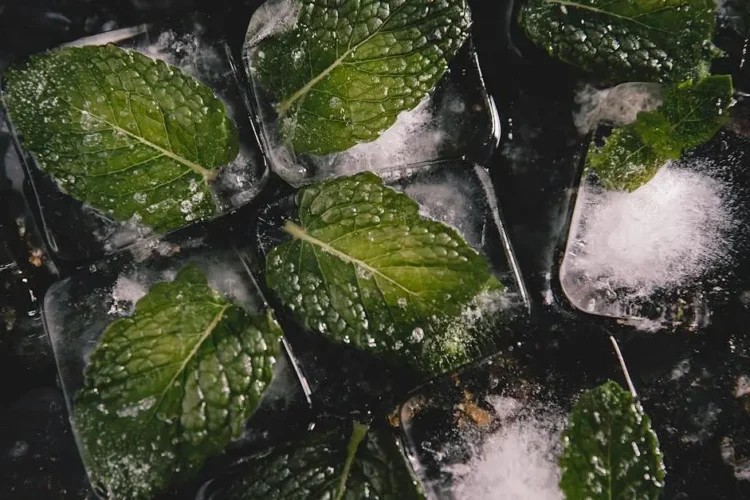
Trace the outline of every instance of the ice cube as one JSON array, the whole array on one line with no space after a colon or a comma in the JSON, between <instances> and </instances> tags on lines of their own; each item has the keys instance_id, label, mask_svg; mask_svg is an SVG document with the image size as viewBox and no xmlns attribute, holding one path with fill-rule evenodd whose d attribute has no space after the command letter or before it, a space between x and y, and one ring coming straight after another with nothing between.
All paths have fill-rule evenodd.
<instances>
[{"instance_id":1,"label":"ice cube","mask_svg":"<svg viewBox=\"0 0 750 500\"><path fill-rule=\"evenodd\" d=\"M519 410L525 405L515 398L496 396L488 399L501 422L498 430L487 437L478 447L472 459L466 464L452 467L454 480L453 493L457 500L523 500L527 499L550 500L563 499L559 485L559 469L558 464L560 436L565 417L558 411L549 411L519 416Z\"/></svg>"},{"instance_id":2,"label":"ice cube","mask_svg":"<svg viewBox=\"0 0 750 500\"><path fill-rule=\"evenodd\" d=\"M565 257L560 271L563 288L569 299L579 308L599 314L626 317L641 317L638 308L660 294L668 294L695 283L728 260L731 254L731 232L736 223L727 185L707 172L699 160L664 166L652 180L632 193L604 190L587 177L580 189Z\"/></svg>"},{"instance_id":3,"label":"ice cube","mask_svg":"<svg viewBox=\"0 0 750 500\"><path fill-rule=\"evenodd\" d=\"M323 179L367 170L376 171L388 170L394 167L442 159L466 158L479 162L485 162L497 146L499 134L499 125L494 103L486 92L475 52L470 41L461 49L451 63L448 71L433 90L413 109L400 113L395 123L374 141L356 145L348 150L323 156L297 153L280 137L278 116L269 91L263 88L254 76L256 60L264 55L258 46L262 40L293 28L298 16L299 5L287 0L271 0L258 9L251 20L246 36L244 50L245 66L251 82L251 88L262 139L272 169L289 183L296 187Z\"/></svg>"}]
</instances>

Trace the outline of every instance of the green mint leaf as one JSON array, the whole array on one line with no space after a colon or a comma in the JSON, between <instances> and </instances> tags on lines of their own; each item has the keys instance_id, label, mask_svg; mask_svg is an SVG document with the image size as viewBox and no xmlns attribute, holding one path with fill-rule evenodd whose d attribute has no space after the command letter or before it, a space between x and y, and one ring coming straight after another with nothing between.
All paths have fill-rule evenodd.
<instances>
[{"instance_id":1,"label":"green mint leaf","mask_svg":"<svg viewBox=\"0 0 750 500\"><path fill-rule=\"evenodd\" d=\"M728 111L733 102L733 87L731 75L713 75L697 82L687 81L671 87L665 91L663 104L655 111L640 113L634 126L643 141L666 155L674 158L679 157L679 150L695 147L711 139L730 117ZM662 124L655 130L654 123L656 119ZM672 138L665 142L664 135ZM670 144L666 147L662 146L666 142Z\"/></svg>"},{"instance_id":2,"label":"green mint leaf","mask_svg":"<svg viewBox=\"0 0 750 500\"><path fill-rule=\"evenodd\" d=\"M391 435L384 430L368 430L365 425L355 424L354 430L348 438L335 431L314 434L306 440L282 445L269 453L252 458L243 464L246 469L241 480L229 486L225 498L236 500L264 499L269 500L319 500L325 498L335 500L359 500L363 498L378 500L420 500L425 498L420 485L413 477Z\"/></svg>"},{"instance_id":3,"label":"green mint leaf","mask_svg":"<svg viewBox=\"0 0 750 500\"><path fill-rule=\"evenodd\" d=\"M630 81L677 82L707 75L711 58L714 54L712 41L716 15L716 0L527 0L520 10L519 23L529 39L554 57L610 81L622 82Z\"/></svg>"},{"instance_id":4,"label":"green mint leaf","mask_svg":"<svg viewBox=\"0 0 750 500\"><path fill-rule=\"evenodd\" d=\"M345 150L359 143L372 141L393 124L400 112L414 108L435 85L447 69L449 62L468 37L470 25L470 12L466 0L369 0L365 2L342 0L323 2L311 0L294 0L299 7L299 17L293 29L263 40L252 52L250 64L253 75L276 101L281 133L295 151L322 155Z\"/></svg>"},{"instance_id":5,"label":"green mint leaf","mask_svg":"<svg viewBox=\"0 0 750 500\"><path fill-rule=\"evenodd\" d=\"M711 139L729 118L729 109L733 103L733 87L731 77L726 75L713 75L695 83L690 81L666 88L663 104L654 111L639 113L635 122L624 127L615 129L600 149L592 145L587 158L587 166L595 171L606 188L632 191L649 181L668 160L679 158L683 150L695 147Z\"/></svg>"},{"instance_id":6,"label":"green mint leaf","mask_svg":"<svg viewBox=\"0 0 750 500\"><path fill-rule=\"evenodd\" d=\"M442 372L469 361L475 356L476 337L460 320L466 307L481 292L502 287L491 274L486 260L467 244L456 230L446 225L420 216L418 204L407 196L384 185L381 178L369 171L354 176L338 178L301 189L297 197L300 226L289 221L285 228L294 238L273 249L267 257L266 276L267 284L304 325L333 339L392 359L428 373Z\"/></svg>"},{"instance_id":7,"label":"green mint leaf","mask_svg":"<svg viewBox=\"0 0 750 500\"><path fill-rule=\"evenodd\" d=\"M644 143L632 124L625 127L614 129L610 136L606 138L602 147L590 146L586 161L586 166L595 172L606 189L632 192L652 179L669 158L660 155L652 148Z\"/></svg>"},{"instance_id":8,"label":"green mint leaf","mask_svg":"<svg viewBox=\"0 0 750 500\"><path fill-rule=\"evenodd\" d=\"M216 168L230 162L238 155L238 132L227 116L224 104L207 87L178 69L139 53L109 45L61 49L32 57L25 65L7 71L6 105L26 148L35 154L41 168L53 177L67 193L120 220L135 219L162 231L180 227L190 221L211 216L217 211L208 184L216 175Z\"/></svg>"},{"instance_id":9,"label":"green mint leaf","mask_svg":"<svg viewBox=\"0 0 750 500\"><path fill-rule=\"evenodd\" d=\"M240 436L244 423L253 412L272 377L272 368L280 352L281 330L270 313L250 316L208 286L205 274L194 266L189 265L181 270L173 282L158 283L137 303L133 317L116 320L107 327L89 358L84 383L75 400L75 427L92 483L114 498L147 498L195 472L208 457L221 453L232 439Z\"/></svg>"},{"instance_id":10,"label":"green mint leaf","mask_svg":"<svg viewBox=\"0 0 750 500\"><path fill-rule=\"evenodd\" d=\"M562 472L560 486L567 499L604 499L622 498L657 499L664 486L665 469L656 434L652 430L650 420L633 396L614 382L610 381L582 395L574 407L567 426L563 434L563 450L560 460Z\"/></svg>"}]
</instances>

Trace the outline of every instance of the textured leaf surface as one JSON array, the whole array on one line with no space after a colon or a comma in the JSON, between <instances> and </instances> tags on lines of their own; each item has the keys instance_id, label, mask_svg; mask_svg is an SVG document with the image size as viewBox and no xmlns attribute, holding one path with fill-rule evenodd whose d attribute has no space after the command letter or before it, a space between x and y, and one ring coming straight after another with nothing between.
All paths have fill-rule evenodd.
<instances>
[{"instance_id":1,"label":"textured leaf surface","mask_svg":"<svg viewBox=\"0 0 750 500\"><path fill-rule=\"evenodd\" d=\"M265 455L255 457L244 465L247 471L239 481L230 487L225 498L232 500L319 500L340 498L347 500L359 500L365 498L376 500L408 500L424 498L421 488L412 476L394 442L394 438L386 432L378 430L369 432L355 448L351 437L343 436L337 432L319 433L304 441L284 445ZM349 451L351 451L351 464L345 478L344 489L340 489Z\"/></svg>"},{"instance_id":2,"label":"textured leaf surface","mask_svg":"<svg viewBox=\"0 0 750 500\"><path fill-rule=\"evenodd\" d=\"M528 0L520 10L519 22L529 39L555 58L593 73L609 81L633 81L678 82L707 75L710 59L714 50L712 43L715 21L716 0Z\"/></svg>"},{"instance_id":3,"label":"textured leaf surface","mask_svg":"<svg viewBox=\"0 0 750 500\"><path fill-rule=\"evenodd\" d=\"M594 170L607 188L633 191L650 180L662 165L670 159L678 159L683 150L697 146L711 139L719 130L728 118L728 111L733 102L733 89L731 76L715 75L704 79L697 83L687 82L668 88L665 92L663 104L657 110L639 113L634 123L614 131L600 148L592 146L587 159L588 166Z\"/></svg>"},{"instance_id":4,"label":"textured leaf surface","mask_svg":"<svg viewBox=\"0 0 750 500\"><path fill-rule=\"evenodd\" d=\"M567 499L658 499L664 484L665 471L657 437L651 428L650 419L630 393L615 383L610 381L584 394L576 404L563 435L563 451L560 460L562 471L560 485Z\"/></svg>"},{"instance_id":5,"label":"textured leaf surface","mask_svg":"<svg viewBox=\"0 0 750 500\"><path fill-rule=\"evenodd\" d=\"M301 189L297 197L300 226L287 222L287 229L295 239L272 249L267 258L267 283L303 324L337 341L392 358L426 372L440 372L472 360L475 337L460 321L466 305L488 286L499 287L484 258L469 246L454 229L441 223L420 217L417 203L407 196L383 185L382 179L369 171L353 176L340 178Z\"/></svg>"},{"instance_id":6,"label":"textured leaf surface","mask_svg":"<svg viewBox=\"0 0 750 500\"><path fill-rule=\"evenodd\" d=\"M262 41L251 55L251 70L255 77L277 102L281 134L296 151L322 155L347 149L359 143L372 141L393 124L400 112L414 108L434 86L447 69L448 63L468 37L471 13L465 0L296 0L301 8L295 28Z\"/></svg>"},{"instance_id":7,"label":"textured leaf surface","mask_svg":"<svg viewBox=\"0 0 750 500\"><path fill-rule=\"evenodd\" d=\"M240 435L243 424L256 407L272 376L272 368L279 353L280 329L270 314L250 316L210 288L202 271L189 265L170 283L157 283L137 304L133 317L116 320L106 329L89 359L83 387L77 394L75 405L75 425L92 482L115 498L149 498L172 482L187 476L199 468L206 458L221 452L232 439Z\"/></svg>"},{"instance_id":8,"label":"textured leaf surface","mask_svg":"<svg viewBox=\"0 0 750 500\"><path fill-rule=\"evenodd\" d=\"M26 65L8 71L5 100L14 124L22 136L25 147L34 153L42 169L52 176L67 193L120 220L135 219L162 230L178 227L189 221L212 216L216 209L207 183L216 176L216 168L231 162L238 154L238 134L227 115L224 105L207 87L178 69L135 52L109 45L62 49L32 57Z\"/></svg>"}]
</instances>

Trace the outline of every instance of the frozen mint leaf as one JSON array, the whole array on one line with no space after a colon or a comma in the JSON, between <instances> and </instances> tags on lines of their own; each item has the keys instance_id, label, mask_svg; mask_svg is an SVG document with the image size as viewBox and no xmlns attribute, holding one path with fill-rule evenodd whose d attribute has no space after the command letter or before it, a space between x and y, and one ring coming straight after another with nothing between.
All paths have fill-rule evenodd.
<instances>
[{"instance_id":1,"label":"frozen mint leaf","mask_svg":"<svg viewBox=\"0 0 750 500\"><path fill-rule=\"evenodd\" d=\"M35 154L41 168L53 177L67 193L120 220L135 219L162 231L182 226L187 222L211 216L216 210L208 184L216 175L216 169L234 159L238 152L238 133L227 116L224 104L204 85L176 68L138 53L109 45L61 49L32 57L26 64L6 71L7 85L5 100L11 118L27 149Z\"/></svg>"},{"instance_id":2,"label":"frozen mint leaf","mask_svg":"<svg viewBox=\"0 0 750 500\"><path fill-rule=\"evenodd\" d=\"M482 291L501 286L491 274L487 261L470 247L454 229L441 223L421 217L417 203L407 196L384 185L382 179L369 171L354 176L338 178L301 189L297 196L300 226L289 221L285 227L294 239L273 249L267 257L266 278L269 286L304 325L333 339L387 357L429 373L442 372L469 361L474 357L477 339L461 320L468 304Z\"/></svg>"},{"instance_id":3,"label":"frozen mint leaf","mask_svg":"<svg viewBox=\"0 0 750 500\"><path fill-rule=\"evenodd\" d=\"M230 486L224 498L231 500L324 500L359 500L365 498L376 500L416 500L425 498L421 488L412 475L395 443L392 435L382 430L368 430L366 426L357 423L350 437L336 431L315 434L306 440L285 444L267 454L254 457L242 465L246 468L241 479Z\"/></svg>"},{"instance_id":4,"label":"frozen mint leaf","mask_svg":"<svg viewBox=\"0 0 750 500\"><path fill-rule=\"evenodd\" d=\"M567 499L657 499L664 486L665 471L657 437L651 427L650 420L633 396L614 382L610 381L582 395L574 407L563 435L563 450L560 460L562 472L560 486Z\"/></svg>"},{"instance_id":5,"label":"frozen mint leaf","mask_svg":"<svg viewBox=\"0 0 750 500\"><path fill-rule=\"evenodd\" d=\"M158 283L137 303L133 317L116 320L107 327L90 356L82 387L76 395L74 418L79 444L92 482L108 498L147 498L194 473L208 457L221 453L231 440L240 436L245 421L254 411L272 376L272 369L280 350L281 330L270 313L251 316L209 287L205 275L195 266L189 265L181 270L173 282Z\"/></svg>"},{"instance_id":6,"label":"frozen mint leaf","mask_svg":"<svg viewBox=\"0 0 750 500\"><path fill-rule=\"evenodd\" d=\"M615 190L622 190L632 192L652 179L658 171L668 160L642 141L632 125L616 129L606 138L602 147L590 146L586 161L587 168L593 170L606 189Z\"/></svg>"},{"instance_id":7,"label":"frozen mint leaf","mask_svg":"<svg viewBox=\"0 0 750 500\"><path fill-rule=\"evenodd\" d=\"M655 111L640 113L634 125L642 140L667 156L671 153L673 158L679 157L679 150L695 147L711 139L729 118L729 109L733 102L733 87L731 75L713 75L697 82L687 81L671 87L665 91L663 104ZM661 123L660 127L654 127L655 123ZM672 139L664 140L664 134Z\"/></svg>"},{"instance_id":8,"label":"frozen mint leaf","mask_svg":"<svg viewBox=\"0 0 750 500\"><path fill-rule=\"evenodd\" d=\"M606 188L632 191L649 181L668 160L679 158L683 150L695 147L711 139L729 118L729 109L733 102L733 88L731 76L713 75L695 83L688 81L665 89L663 105L653 111L639 113L635 122L619 129L615 129L600 148L592 147L587 158L587 166L594 170Z\"/></svg>"},{"instance_id":9,"label":"frozen mint leaf","mask_svg":"<svg viewBox=\"0 0 750 500\"><path fill-rule=\"evenodd\" d=\"M608 80L617 82L632 81L677 82L707 75L711 58L715 52L712 41L716 15L716 0L526 0L520 11L519 23L529 39L552 56Z\"/></svg>"},{"instance_id":10,"label":"frozen mint leaf","mask_svg":"<svg viewBox=\"0 0 750 500\"><path fill-rule=\"evenodd\" d=\"M466 0L327 0L323 2L312 0L293 0L299 8L299 18L293 28L261 41L249 55L250 71L276 102L281 133L295 151L322 155L347 149L359 143L372 141L393 124L400 112L414 108L435 85L447 69L449 62L468 37L470 24L470 12Z\"/></svg>"}]
</instances>

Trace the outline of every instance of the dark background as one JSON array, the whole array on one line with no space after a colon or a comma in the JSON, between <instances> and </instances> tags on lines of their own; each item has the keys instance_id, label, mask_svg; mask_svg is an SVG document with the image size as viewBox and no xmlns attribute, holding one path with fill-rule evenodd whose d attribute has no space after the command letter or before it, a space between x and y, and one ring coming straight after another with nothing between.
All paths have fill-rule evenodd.
<instances>
[{"instance_id":1,"label":"dark background","mask_svg":"<svg viewBox=\"0 0 750 500\"><path fill-rule=\"evenodd\" d=\"M660 438L668 470L665 498L750 498L750 466L745 462L750 456L750 401L732 396L738 376L750 373L746 327L750 314L739 301L722 312L706 330L644 333L575 311L565 301L556 278L586 141L576 134L571 115L573 90L581 75L549 59L522 40L510 21L513 5L508 1L471 1L475 23L473 35L489 91L497 102L503 125L503 141L489 166L500 198L500 203L534 308L533 326L518 335L525 353L553 379L574 380L560 391L589 386L606 377L619 377L606 335L613 332L620 340L643 401ZM50 283L86 264L49 261L26 192L0 171L0 499L82 498L89 494L84 472L73 441L52 353L41 323L39 302ZM0 0L0 68L31 53L91 34L155 20L180 19L200 10L223 30L231 46L239 46L258 1L192 0ZM748 69L739 70L744 39L731 25L720 29L719 43L728 55L717 63L716 71L733 73L739 91L750 91ZM748 104L740 102L734 111L733 129L747 133ZM12 146L9 135L0 131L0 160ZM226 218L225 225L240 224L249 206ZM682 367L684 375L675 378L674 367ZM543 300L551 292L552 302Z\"/></svg>"}]
</instances>

